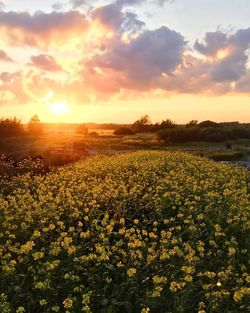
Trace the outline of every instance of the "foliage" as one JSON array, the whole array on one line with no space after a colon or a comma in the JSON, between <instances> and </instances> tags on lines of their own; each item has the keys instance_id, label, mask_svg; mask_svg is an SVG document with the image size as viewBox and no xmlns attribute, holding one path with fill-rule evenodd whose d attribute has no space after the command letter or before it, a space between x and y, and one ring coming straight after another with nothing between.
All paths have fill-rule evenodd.
<instances>
[{"instance_id":1,"label":"foliage","mask_svg":"<svg viewBox=\"0 0 250 313\"><path fill-rule=\"evenodd\" d=\"M23 126L21 123L21 120L18 120L15 116L14 118L10 118L0 119L0 136L1 138L6 137L12 137L19 136L23 136L25 133Z\"/></svg>"},{"instance_id":2,"label":"foliage","mask_svg":"<svg viewBox=\"0 0 250 313\"><path fill-rule=\"evenodd\" d=\"M214 152L207 154L207 158L208 157L216 161L234 161L242 159L244 157L244 153L239 151L225 152L226 151L222 152L218 151L220 152Z\"/></svg>"},{"instance_id":3,"label":"foliage","mask_svg":"<svg viewBox=\"0 0 250 313\"><path fill-rule=\"evenodd\" d=\"M193 120L189 121L186 125L187 128L196 126L198 123L198 121L196 120Z\"/></svg>"},{"instance_id":4,"label":"foliage","mask_svg":"<svg viewBox=\"0 0 250 313\"><path fill-rule=\"evenodd\" d=\"M119 128L114 131L114 135L132 135L136 133L130 128L126 127L125 127L121 127Z\"/></svg>"},{"instance_id":5,"label":"foliage","mask_svg":"<svg viewBox=\"0 0 250 313\"><path fill-rule=\"evenodd\" d=\"M151 132L156 132L163 129L172 129L176 127L177 126L172 120L168 119L164 120L163 119L161 123L158 123L151 125Z\"/></svg>"},{"instance_id":6,"label":"foliage","mask_svg":"<svg viewBox=\"0 0 250 313\"><path fill-rule=\"evenodd\" d=\"M28 126L28 131L29 135L35 136L42 135L43 133L43 125L41 123L39 118L37 114L35 114L30 120Z\"/></svg>"},{"instance_id":7,"label":"foliage","mask_svg":"<svg viewBox=\"0 0 250 313\"><path fill-rule=\"evenodd\" d=\"M158 132L157 135L159 139L164 141L167 143L184 143L194 141L217 142L221 142L230 140L243 139L250 139L250 127L244 125L228 126L204 127L200 127L198 123L198 125L191 126L185 127L179 126L173 129L164 129Z\"/></svg>"},{"instance_id":8,"label":"foliage","mask_svg":"<svg viewBox=\"0 0 250 313\"><path fill-rule=\"evenodd\" d=\"M138 133L142 132L141 133L150 131L151 121L149 115L144 115L146 116L142 116L139 120L135 121L132 125L132 129L137 133Z\"/></svg>"},{"instance_id":9,"label":"foliage","mask_svg":"<svg viewBox=\"0 0 250 313\"><path fill-rule=\"evenodd\" d=\"M132 129L137 133L150 132L156 132L163 129L171 129L176 127L177 126L173 121L169 119L164 120L163 119L161 123L158 123L152 124L148 115L144 115L146 116L143 116L137 121L132 125Z\"/></svg>"},{"instance_id":10,"label":"foliage","mask_svg":"<svg viewBox=\"0 0 250 313\"><path fill-rule=\"evenodd\" d=\"M207 120L205 121L203 121L198 124L198 126L202 128L215 127L220 127L220 124L213 121Z\"/></svg>"},{"instance_id":11,"label":"foliage","mask_svg":"<svg viewBox=\"0 0 250 313\"><path fill-rule=\"evenodd\" d=\"M98 157L66 167L42 177L20 176L5 182L4 193L0 193L0 249L1 253L0 286L0 312L69 312L118 313L122 312L181 313L218 313L223 311L234 313L246 312L247 298L250 292L248 285L250 278L247 273L249 222L249 205L250 175L246 170L179 153L149 152L139 152L113 157Z\"/></svg>"}]
</instances>

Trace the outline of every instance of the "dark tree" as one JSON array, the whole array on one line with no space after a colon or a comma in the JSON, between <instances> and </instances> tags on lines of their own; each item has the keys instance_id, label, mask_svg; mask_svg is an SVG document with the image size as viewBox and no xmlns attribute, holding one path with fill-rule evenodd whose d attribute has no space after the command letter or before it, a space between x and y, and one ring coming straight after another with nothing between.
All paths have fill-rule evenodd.
<instances>
[{"instance_id":1,"label":"dark tree","mask_svg":"<svg viewBox=\"0 0 250 313\"><path fill-rule=\"evenodd\" d=\"M146 116L143 116L132 125L132 129L136 132L146 132L150 131L151 121L149 115L144 115Z\"/></svg>"},{"instance_id":2,"label":"dark tree","mask_svg":"<svg viewBox=\"0 0 250 313\"><path fill-rule=\"evenodd\" d=\"M37 114L35 114L30 120L28 126L28 133L33 136L33 135L35 136L44 134L43 133L43 125L41 123L39 118Z\"/></svg>"},{"instance_id":3,"label":"dark tree","mask_svg":"<svg viewBox=\"0 0 250 313\"><path fill-rule=\"evenodd\" d=\"M194 127L197 126L198 122L197 120L193 120L189 121L186 125L186 128Z\"/></svg>"}]
</instances>

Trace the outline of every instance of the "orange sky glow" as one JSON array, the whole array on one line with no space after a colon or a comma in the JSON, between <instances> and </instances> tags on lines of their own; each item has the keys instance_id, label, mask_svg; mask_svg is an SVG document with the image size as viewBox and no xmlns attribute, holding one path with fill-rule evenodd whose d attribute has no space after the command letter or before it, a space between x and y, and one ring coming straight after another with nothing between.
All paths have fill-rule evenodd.
<instances>
[{"instance_id":1,"label":"orange sky glow","mask_svg":"<svg viewBox=\"0 0 250 313\"><path fill-rule=\"evenodd\" d=\"M157 25L157 13L162 20L163 8L167 18L168 10L173 10L184 4L182 0L178 3L164 1L164 7L145 1L93 1L94 5L86 7L86 1L71 1L58 5L56 9L52 1L45 1L44 8L32 5L30 10L21 7L20 2L12 0L9 8L7 1L3 1L0 15L0 117L16 116L27 122L33 114L38 114L42 122L66 122L70 123L91 122L106 122L129 123L148 113L154 121L170 118L179 123L184 123L192 119L203 120L250 122L250 63L249 59L250 39L250 24L238 25L233 29L221 29L214 25L214 29L207 28L201 37L197 38L198 34L192 33L193 38L189 40L185 34L185 27L188 20L183 19L183 23L178 30L172 23ZM149 15L143 19L143 12L153 8L156 13L148 23Z\"/></svg>"}]
</instances>

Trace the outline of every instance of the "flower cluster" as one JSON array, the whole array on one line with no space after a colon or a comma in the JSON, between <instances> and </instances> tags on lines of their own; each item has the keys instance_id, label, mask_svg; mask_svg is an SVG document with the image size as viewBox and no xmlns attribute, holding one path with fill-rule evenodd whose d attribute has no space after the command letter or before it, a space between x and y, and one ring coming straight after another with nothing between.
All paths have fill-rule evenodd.
<instances>
[{"instance_id":1,"label":"flower cluster","mask_svg":"<svg viewBox=\"0 0 250 313\"><path fill-rule=\"evenodd\" d=\"M97 313L107 312L114 313L126 312L217 313L221 312L242 313L247 311L247 299L250 294L250 277L247 273L248 255L250 175L248 171L185 154L165 152L138 152L112 157L97 157L62 168L43 176L24 175L13 178L9 192L0 192L0 282L0 312L59 312L76 313L80 312Z\"/></svg>"}]
</instances>

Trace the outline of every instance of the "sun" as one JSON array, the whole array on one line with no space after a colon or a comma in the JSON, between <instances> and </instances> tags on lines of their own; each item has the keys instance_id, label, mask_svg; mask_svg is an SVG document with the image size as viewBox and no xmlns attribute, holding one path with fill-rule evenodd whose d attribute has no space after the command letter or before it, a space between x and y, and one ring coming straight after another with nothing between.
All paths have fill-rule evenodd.
<instances>
[{"instance_id":1,"label":"sun","mask_svg":"<svg viewBox=\"0 0 250 313\"><path fill-rule=\"evenodd\" d=\"M68 104L65 102L53 102L55 103L50 103L49 105L49 109L51 113L58 115L64 114L68 112L69 110Z\"/></svg>"},{"instance_id":2,"label":"sun","mask_svg":"<svg viewBox=\"0 0 250 313\"><path fill-rule=\"evenodd\" d=\"M227 57L230 53L229 49L221 49L217 51L216 56L217 59L221 60Z\"/></svg>"}]
</instances>

